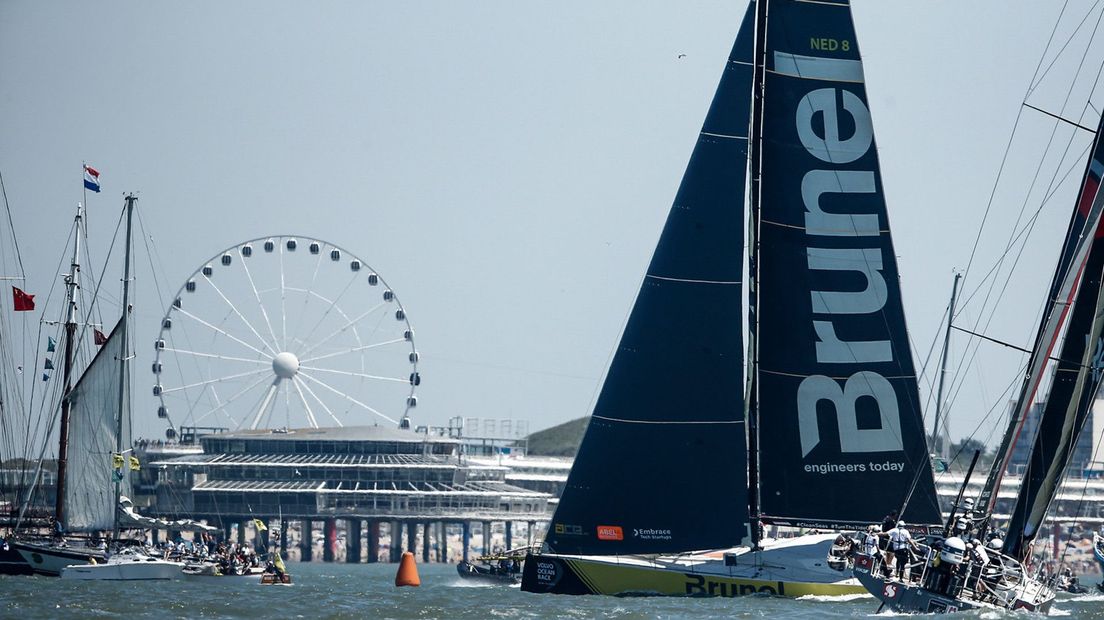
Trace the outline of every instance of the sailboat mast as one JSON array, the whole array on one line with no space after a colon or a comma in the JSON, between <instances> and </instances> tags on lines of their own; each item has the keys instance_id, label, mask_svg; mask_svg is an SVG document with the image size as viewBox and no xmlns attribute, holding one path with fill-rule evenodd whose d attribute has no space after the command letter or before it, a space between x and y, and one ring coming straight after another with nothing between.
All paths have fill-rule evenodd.
<instances>
[{"instance_id":1,"label":"sailboat mast","mask_svg":"<svg viewBox=\"0 0 1104 620\"><path fill-rule=\"evenodd\" d=\"M962 276L956 272L953 284L951 297L948 309L947 327L943 347L940 374L937 391L933 429L933 452L941 457L946 459L948 447L942 439L940 432L940 424L942 409L945 378L947 373L946 368L949 351L949 344L955 308L958 285Z\"/></svg>"},{"instance_id":2,"label":"sailboat mast","mask_svg":"<svg viewBox=\"0 0 1104 620\"><path fill-rule=\"evenodd\" d=\"M129 300L129 291L131 260L132 232L132 218L136 197L129 193L126 197L126 230L124 252L124 269L122 302L123 316L120 326L121 352L119 362L120 366L118 410L115 433L116 439L116 452L122 455L125 448L123 444L123 431L124 417L128 415L129 403L126 397L127 369L129 358L128 339L128 322L130 313ZM114 517L113 538L118 539L119 532L118 509L120 499L122 476L117 476L114 483ZM128 459L124 458L123 465L123 476L127 475L129 467Z\"/></svg>"},{"instance_id":3,"label":"sailboat mast","mask_svg":"<svg viewBox=\"0 0 1104 620\"><path fill-rule=\"evenodd\" d=\"M764 110L763 105L767 46L766 45L768 2L764 0L755 0L755 40L752 88L752 107L749 148L750 169L749 182L749 261L750 279L748 291L749 297L749 342L748 369L749 385L747 397L748 489L749 525L752 547L756 549L760 546L759 440L758 375L758 325L759 241L762 159L762 141Z\"/></svg>"},{"instance_id":4,"label":"sailboat mast","mask_svg":"<svg viewBox=\"0 0 1104 620\"><path fill-rule=\"evenodd\" d=\"M69 396L72 389L72 371L74 360L77 320L77 311L76 292L79 287L79 278L80 272L79 257L81 233L83 218L83 206L79 204L74 222L74 246L70 273L66 276L67 300L67 311L65 327L63 374L63 392L61 404L55 509L55 526L63 529L65 521L65 494L70 410L71 406Z\"/></svg>"}]
</instances>

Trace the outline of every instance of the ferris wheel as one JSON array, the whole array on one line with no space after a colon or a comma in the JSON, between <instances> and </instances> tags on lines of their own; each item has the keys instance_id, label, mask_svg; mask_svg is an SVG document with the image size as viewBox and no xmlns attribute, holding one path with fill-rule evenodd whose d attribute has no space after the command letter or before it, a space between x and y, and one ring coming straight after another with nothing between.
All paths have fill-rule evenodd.
<instances>
[{"instance_id":1,"label":"ferris wheel","mask_svg":"<svg viewBox=\"0 0 1104 620\"><path fill-rule=\"evenodd\" d=\"M176 425L229 427L235 429L280 428L361 425L385 421L404 427L409 425L408 411L418 403L414 392L421 381L413 330L397 295L376 271L350 252L331 243L290 236L272 236L239 243L213 256L191 275L177 293L164 316L155 349L153 394L161 400L157 415L169 423L171 437Z\"/></svg>"}]
</instances>

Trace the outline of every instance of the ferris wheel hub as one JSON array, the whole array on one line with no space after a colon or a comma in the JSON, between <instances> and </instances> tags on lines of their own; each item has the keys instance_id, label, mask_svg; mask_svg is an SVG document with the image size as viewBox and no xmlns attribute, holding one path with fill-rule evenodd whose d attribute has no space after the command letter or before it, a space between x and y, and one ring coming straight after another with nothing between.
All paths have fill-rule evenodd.
<instances>
[{"instance_id":1,"label":"ferris wheel hub","mask_svg":"<svg viewBox=\"0 0 1104 620\"><path fill-rule=\"evenodd\" d=\"M284 351L278 354L273 358L272 367L275 374L281 379L291 379L298 373L300 365L298 358L293 353Z\"/></svg>"}]
</instances>

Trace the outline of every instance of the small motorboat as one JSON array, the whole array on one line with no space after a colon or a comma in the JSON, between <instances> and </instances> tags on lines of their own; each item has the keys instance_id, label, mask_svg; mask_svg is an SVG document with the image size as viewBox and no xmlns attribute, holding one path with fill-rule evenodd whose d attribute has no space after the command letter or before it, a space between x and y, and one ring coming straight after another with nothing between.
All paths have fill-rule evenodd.
<instances>
[{"instance_id":1,"label":"small motorboat","mask_svg":"<svg viewBox=\"0 0 1104 620\"><path fill-rule=\"evenodd\" d=\"M286 567L278 550L273 549L272 554L272 558L266 566L259 582L263 585L288 585L292 584L290 575L287 571Z\"/></svg>"},{"instance_id":2,"label":"small motorboat","mask_svg":"<svg viewBox=\"0 0 1104 620\"><path fill-rule=\"evenodd\" d=\"M61 570L61 579L84 580L169 580L183 577L183 563L154 558L135 548L129 548L109 557L104 563L78 564L68 565Z\"/></svg>"},{"instance_id":3,"label":"small motorboat","mask_svg":"<svg viewBox=\"0 0 1104 620\"><path fill-rule=\"evenodd\" d=\"M189 561L184 564L183 571L184 575L205 576L222 576L222 572L218 563L213 561Z\"/></svg>"},{"instance_id":4,"label":"small motorboat","mask_svg":"<svg viewBox=\"0 0 1104 620\"><path fill-rule=\"evenodd\" d=\"M457 564L457 571L460 577L494 583L516 584L521 582L522 576L522 557L512 553L508 552L499 554L477 557L474 562L463 561Z\"/></svg>"}]
</instances>

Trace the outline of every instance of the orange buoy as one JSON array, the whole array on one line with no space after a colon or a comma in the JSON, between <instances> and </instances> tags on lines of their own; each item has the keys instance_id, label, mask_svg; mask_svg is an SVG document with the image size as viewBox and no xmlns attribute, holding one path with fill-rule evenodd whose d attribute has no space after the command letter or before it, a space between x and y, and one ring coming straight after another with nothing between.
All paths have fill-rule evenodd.
<instances>
[{"instance_id":1,"label":"orange buoy","mask_svg":"<svg viewBox=\"0 0 1104 620\"><path fill-rule=\"evenodd\" d=\"M411 586L415 587L420 586L420 580L416 566L414 556L412 552L407 551L402 554L400 563L395 580L396 587L407 586Z\"/></svg>"}]
</instances>

